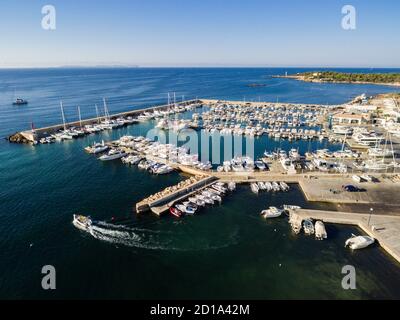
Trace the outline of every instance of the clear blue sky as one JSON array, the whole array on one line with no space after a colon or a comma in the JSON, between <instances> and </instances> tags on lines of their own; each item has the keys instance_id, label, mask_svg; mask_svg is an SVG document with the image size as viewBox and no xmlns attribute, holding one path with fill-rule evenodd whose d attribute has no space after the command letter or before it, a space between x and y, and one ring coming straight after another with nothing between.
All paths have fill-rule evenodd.
<instances>
[{"instance_id":1,"label":"clear blue sky","mask_svg":"<svg viewBox=\"0 0 400 320\"><path fill-rule=\"evenodd\" d=\"M0 67L80 65L113 65L170 66L220 66L224 65L247 66L339 66L400 67L400 0L373 1L369 0L328 1L318 0L135 0L80 0L0 0ZM351 4L357 8L357 30L346 31L341 28L341 7L346 4ZM41 7L47 4L53 4L57 10L56 31L46 31L41 28Z\"/></svg>"}]
</instances>

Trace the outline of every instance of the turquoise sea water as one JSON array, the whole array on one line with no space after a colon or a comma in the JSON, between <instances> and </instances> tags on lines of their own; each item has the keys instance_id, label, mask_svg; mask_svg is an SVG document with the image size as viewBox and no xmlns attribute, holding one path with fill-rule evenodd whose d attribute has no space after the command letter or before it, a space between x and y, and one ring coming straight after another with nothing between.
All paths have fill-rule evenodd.
<instances>
[{"instance_id":1,"label":"turquoise sea water","mask_svg":"<svg viewBox=\"0 0 400 320\"><path fill-rule=\"evenodd\" d=\"M132 209L137 201L185 178L177 173L157 177L118 162L102 163L84 152L82 148L94 141L114 139L125 134L145 134L154 124L146 123L68 142L36 146L8 144L4 139L0 143L0 299L21 298L247 298L266 299L289 298L400 298L400 267L378 246L354 253L343 249L344 240L358 229L333 225L328 226L329 240L320 242L302 235L293 236L285 218L265 222L257 214L268 206L295 203L307 207L321 207L317 204L307 204L297 186L293 185L289 193L253 195L245 185L225 198L222 205L207 208L198 215L177 221L168 216L160 218L150 215L136 216ZM268 75L303 71L299 69L68 69L0 70L0 137L29 127L32 120L37 127L61 122L58 100L63 99L68 121L77 119L76 105L80 105L84 118L95 115L94 103L100 104L103 96L107 97L110 113L166 103L167 92L176 91L177 96L227 99L319 103L342 103L361 93L372 94L395 91L390 87L363 85L312 84L283 79L273 79ZM79 212L104 221L115 217L119 225L99 240L74 228L71 223L72 215ZM301 152L327 146L301 141L294 145L264 138L256 140L256 154L260 155L265 149L299 147ZM41 267L49 264L57 269L57 288L54 292L41 290ZM355 265L357 272L357 290L346 291L341 288L341 268L348 264ZM29 100L28 106L11 106L15 93ZM266 83L266 87L248 88L246 83Z\"/></svg>"}]
</instances>

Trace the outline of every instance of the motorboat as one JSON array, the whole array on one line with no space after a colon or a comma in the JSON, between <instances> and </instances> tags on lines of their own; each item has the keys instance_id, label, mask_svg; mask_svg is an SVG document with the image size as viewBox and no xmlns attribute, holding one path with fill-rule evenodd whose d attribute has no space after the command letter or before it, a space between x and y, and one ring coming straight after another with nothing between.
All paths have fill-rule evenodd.
<instances>
[{"instance_id":1,"label":"motorboat","mask_svg":"<svg viewBox=\"0 0 400 320\"><path fill-rule=\"evenodd\" d=\"M265 171L266 170L266 166L262 161L258 160L254 162L255 167L259 170L261 171Z\"/></svg>"},{"instance_id":2,"label":"motorboat","mask_svg":"<svg viewBox=\"0 0 400 320\"><path fill-rule=\"evenodd\" d=\"M276 181L272 182L272 190L276 192L277 192L281 190L280 185L276 182L274 182Z\"/></svg>"},{"instance_id":3,"label":"motorboat","mask_svg":"<svg viewBox=\"0 0 400 320\"><path fill-rule=\"evenodd\" d=\"M266 186L265 183L260 181L260 182L257 183L260 190L266 190Z\"/></svg>"},{"instance_id":4,"label":"motorboat","mask_svg":"<svg viewBox=\"0 0 400 320\"><path fill-rule=\"evenodd\" d=\"M325 226L323 222L321 221L316 221L315 226L315 238L318 240L322 240L327 238L327 234Z\"/></svg>"},{"instance_id":5,"label":"motorboat","mask_svg":"<svg viewBox=\"0 0 400 320\"><path fill-rule=\"evenodd\" d=\"M305 219L303 222L303 227L305 234L310 235L314 234L315 232L314 224L313 223L311 219Z\"/></svg>"},{"instance_id":6,"label":"motorboat","mask_svg":"<svg viewBox=\"0 0 400 320\"><path fill-rule=\"evenodd\" d=\"M185 205L187 208L188 206L192 208L196 211L198 210L198 206L194 203L190 201L185 201L184 200L183 205Z\"/></svg>"},{"instance_id":7,"label":"motorboat","mask_svg":"<svg viewBox=\"0 0 400 320\"><path fill-rule=\"evenodd\" d=\"M221 193L226 193L227 191L228 190L224 187L218 184L214 184L210 187L220 192Z\"/></svg>"},{"instance_id":8,"label":"motorboat","mask_svg":"<svg viewBox=\"0 0 400 320\"><path fill-rule=\"evenodd\" d=\"M196 211L195 208L189 205L185 206L184 204L178 204L177 203L176 208L179 210L184 213L188 215L194 215Z\"/></svg>"},{"instance_id":9,"label":"motorboat","mask_svg":"<svg viewBox=\"0 0 400 320\"><path fill-rule=\"evenodd\" d=\"M350 249L355 250L365 248L367 247L375 242L375 240L373 237L367 236L356 236L353 234L351 238L347 239L345 243L345 247L349 247Z\"/></svg>"},{"instance_id":10,"label":"motorboat","mask_svg":"<svg viewBox=\"0 0 400 320\"><path fill-rule=\"evenodd\" d=\"M289 189L288 183L287 185L286 183L282 181L283 182L278 183L280 184L280 187L282 191L289 191L290 187Z\"/></svg>"},{"instance_id":11,"label":"motorboat","mask_svg":"<svg viewBox=\"0 0 400 320\"><path fill-rule=\"evenodd\" d=\"M229 182L228 185L228 190L230 191L234 191L236 188L236 183L234 182Z\"/></svg>"},{"instance_id":12,"label":"motorboat","mask_svg":"<svg viewBox=\"0 0 400 320\"><path fill-rule=\"evenodd\" d=\"M257 183L251 183L250 186L252 192L257 194L259 191L259 187Z\"/></svg>"},{"instance_id":13,"label":"motorboat","mask_svg":"<svg viewBox=\"0 0 400 320\"><path fill-rule=\"evenodd\" d=\"M272 206L268 208L270 209L264 210L261 213L261 214L265 219L272 218L280 217L283 211L275 207Z\"/></svg>"},{"instance_id":14,"label":"motorboat","mask_svg":"<svg viewBox=\"0 0 400 320\"><path fill-rule=\"evenodd\" d=\"M177 208L173 207L170 207L169 210L170 214L178 218L180 218L182 215L182 211Z\"/></svg>"},{"instance_id":15,"label":"motorboat","mask_svg":"<svg viewBox=\"0 0 400 320\"><path fill-rule=\"evenodd\" d=\"M82 215L74 214L72 224L73 222L74 226L82 230L87 231L88 231L92 224L92 221L90 217L87 217Z\"/></svg>"},{"instance_id":16,"label":"motorboat","mask_svg":"<svg viewBox=\"0 0 400 320\"><path fill-rule=\"evenodd\" d=\"M197 197L191 197L188 199L191 203L192 202L198 206L203 207L206 205L205 201Z\"/></svg>"},{"instance_id":17,"label":"motorboat","mask_svg":"<svg viewBox=\"0 0 400 320\"><path fill-rule=\"evenodd\" d=\"M336 125L332 127L333 134L334 133L340 135L352 135L353 131L353 129L352 127Z\"/></svg>"},{"instance_id":18,"label":"motorboat","mask_svg":"<svg viewBox=\"0 0 400 320\"><path fill-rule=\"evenodd\" d=\"M154 171L155 174L160 175L167 174L173 171L174 169L171 167L167 165L163 165L159 167L155 170Z\"/></svg>"},{"instance_id":19,"label":"motorboat","mask_svg":"<svg viewBox=\"0 0 400 320\"><path fill-rule=\"evenodd\" d=\"M214 200L210 197L202 195L203 194L198 194L197 197L202 200L207 204L211 204L210 205L214 204Z\"/></svg>"},{"instance_id":20,"label":"motorboat","mask_svg":"<svg viewBox=\"0 0 400 320\"><path fill-rule=\"evenodd\" d=\"M126 153L120 150L115 149L111 149L108 153L100 157L99 156L99 160L104 161L109 161L118 159L123 158L126 154Z\"/></svg>"},{"instance_id":21,"label":"motorboat","mask_svg":"<svg viewBox=\"0 0 400 320\"><path fill-rule=\"evenodd\" d=\"M108 150L109 148L108 146L104 144L104 141L101 142L103 143L95 143L91 146L85 148L86 151L92 154L96 154L104 152Z\"/></svg>"},{"instance_id":22,"label":"motorboat","mask_svg":"<svg viewBox=\"0 0 400 320\"><path fill-rule=\"evenodd\" d=\"M20 98L17 98L13 103L13 105L24 105L28 104L28 101L24 99Z\"/></svg>"}]
</instances>

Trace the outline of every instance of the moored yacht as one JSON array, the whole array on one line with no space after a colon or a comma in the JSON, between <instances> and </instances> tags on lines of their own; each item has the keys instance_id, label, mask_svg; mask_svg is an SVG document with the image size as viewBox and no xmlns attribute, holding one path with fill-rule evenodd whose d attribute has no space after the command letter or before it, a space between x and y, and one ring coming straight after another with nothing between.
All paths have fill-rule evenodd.
<instances>
[{"instance_id":1,"label":"moored yacht","mask_svg":"<svg viewBox=\"0 0 400 320\"><path fill-rule=\"evenodd\" d=\"M119 159L125 156L126 154L126 153L120 150L115 149L111 149L108 153L100 157L99 156L99 160L104 161L109 161Z\"/></svg>"},{"instance_id":2,"label":"moored yacht","mask_svg":"<svg viewBox=\"0 0 400 320\"><path fill-rule=\"evenodd\" d=\"M270 209L264 210L261 213L261 214L265 219L272 218L280 217L283 211L284 210L280 210L277 208L272 206L268 208Z\"/></svg>"},{"instance_id":3,"label":"moored yacht","mask_svg":"<svg viewBox=\"0 0 400 320\"><path fill-rule=\"evenodd\" d=\"M375 241L375 239L369 236L358 236L352 235L352 237L346 240L345 245L345 247L349 247L350 249L355 250L365 248L374 243Z\"/></svg>"}]
</instances>

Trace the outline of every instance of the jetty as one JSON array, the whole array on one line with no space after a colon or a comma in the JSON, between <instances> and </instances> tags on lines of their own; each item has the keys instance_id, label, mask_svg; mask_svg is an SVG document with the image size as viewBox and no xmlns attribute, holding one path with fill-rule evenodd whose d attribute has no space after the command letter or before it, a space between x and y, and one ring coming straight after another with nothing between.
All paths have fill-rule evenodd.
<instances>
[{"instance_id":1,"label":"jetty","mask_svg":"<svg viewBox=\"0 0 400 320\"><path fill-rule=\"evenodd\" d=\"M289 210L294 222L300 222L306 219L310 219L323 221L325 223L329 223L351 225L357 226L370 236L376 239L381 247L391 255L395 259L400 263L400 215L383 214L374 214L371 212L370 214L349 212L302 209L297 209L293 210Z\"/></svg>"},{"instance_id":2,"label":"jetty","mask_svg":"<svg viewBox=\"0 0 400 320\"><path fill-rule=\"evenodd\" d=\"M122 117L136 117L145 112L159 110L157 111L169 110L177 106L180 107L189 105L194 104L202 103L202 101L197 99L189 100L173 104L172 103L163 105L146 107L147 108L136 109L109 115L105 115L93 118L85 119L59 124L44 127L36 128L32 128L29 130L18 132L9 136L8 139L10 142L25 143L25 142L36 143L43 137L47 137L56 132L65 128L69 128L80 127L87 125L92 125L97 124L101 121L105 119L109 119L113 120Z\"/></svg>"},{"instance_id":3,"label":"jetty","mask_svg":"<svg viewBox=\"0 0 400 320\"><path fill-rule=\"evenodd\" d=\"M195 193L212 185L216 180L214 177L210 176L195 176L181 182L175 186L169 187L164 190L141 201L136 204L136 212L140 213L151 210L154 214L160 215L166 212L172 206L176 203L190 196Z\"/></svg>"}]
</instances>

